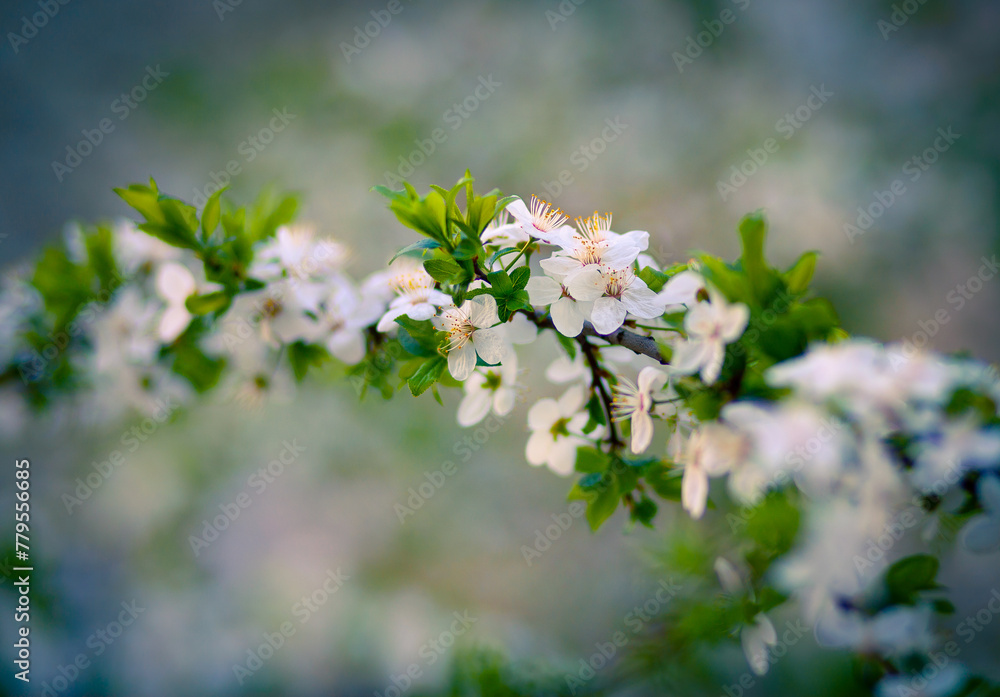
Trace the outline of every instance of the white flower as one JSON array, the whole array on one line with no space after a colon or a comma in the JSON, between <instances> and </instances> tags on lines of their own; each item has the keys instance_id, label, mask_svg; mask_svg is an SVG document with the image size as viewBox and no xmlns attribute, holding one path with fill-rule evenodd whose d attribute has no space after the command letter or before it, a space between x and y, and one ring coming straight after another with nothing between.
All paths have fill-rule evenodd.
<instances>
[{"instance_id":1,"label":"white flower","mask_svg":"<svg viewBox=\"0 0 1000 697\"><path fill-rule=\"evenodd\" d=\"M631 449L633 453L641 453L647 449L651 441L653 433L653 424L650 412L654 405L653 392L660 390L668 378L665 372L650 366L639 371L636 385L622 377L615 391L612 407L616 419L631 419Z\"/></svg>"},{"instance_id":2,"label":"white flower","mask_svg":"<svg viewBox=\"0 0 1000 697\"><path fill-rule=\"evenodd\" d=\"M573 386L558 401L553 399L543 399L536 403L528 412L528 426L532 432L526 447L526 457L529 463L534 466L547 465L554 472L562 476L567 476L572 473L575 465L577 448L588 444L582 432L589 419L588 414L580 412L585 402L585 394L582 386ZM595 438L600 438L603 434L603 427L599 427L590 435Z\"/></svg>"},{"instance_id":3,"label":"white flower","mask_svg":"<svg viewBox=\"0 0 1000 697\"><path fill-rule=\"evenodd\" d=\"M725 356L725 346L741 336L747 324L750 310L742 303L730 304L719 294L712 291L711 303L700 302L686 314L684 326L688 337L676 345L670 368L681 374L691 374L700 371L702 379L707 383L712 383L718 378Z\"/></svg>"},{"instance_id":4,"label":"white flower","mask_svg":"<svg viewBox=\"0 0 1000 697\"><path fill-rule=\"evenodd\" d=\"M506 209L498 214L487 226L483 231L480 238L483 245L492 245L502 248L518 246L529 241L529 236L522 228L521 223L511 222L510 212Z\"/></svg>"},{"instance_id":5,"label":"white flower","mask_svg":"<svg viewBox=\"0 0 1000 697\"><path fill-rule=\"evenodd\" d=\"M572 359L564 354L555 359L546 369L545 376L548 381L557 384L561 384L581 380L588 386L591 384L593 376L582 352L577 352L576 357ZM637 355L625 347L601 345L599 349L602 361L607 364L627 365L636 359Z\"/></svg>"},{"instance_id":6,"label":"white flower","mask_svg":"<svg viewBox=\"0 0 1000 697\"><path fill-rule=\"evenodd\" d=\"M153 236L138 229L132 220L121 220L115 223L113 231L113 243L115 257L125 275L131 275L142 268L148 269L165 262L179 259L182 253L180 249L172 246Z\"/></svg>"},{"instance_id":7,"label":"white flower","mask_svg":"<svg viewBox=\"0 0 1000 697\"><path fill-rule=\"evenodd\" d=\"M172 343L186 330L193 316L186 307L186 299L196 293L197 285L193 274L184 265L174 262L164 264L157 269L155 283L157 293L165 302L167 306L160 319L157 334L164 343Z\"/></svg>"},{"instance_id":8,"label":"white flower","mask_svg":"<svg viewBox=\"0 0 1000 697\"><path fill-rule=\"evenodd\" d=\"M396 327L395 320L404 315L418 321L431 319L437 312L437 308L452 304L452 298L435 288L435 281L423 268L419 262L407 257L402 257L393 263L394 271L386 280L389 286L396 292L397 296L389 305L388 310L378 322L377 331L385 333Z\"/></svg>"},{"instance_id":9,"label":"white flower","mask_svg":"<svg viewBox=\"0 0 1000 697\"><path fill-rule=\"evenodd\" d=\"M866 340L848 340L833 345L821 344L813 347L804 355L778 364L767 370L766 377L771 385L794 387L800 396L816 401L823 401L833 398L843 398L845 407L861 418L878 417L887 409L899 406L901 402L900 386L887 361L884 349L876 343Z\"/></svg>"},{"instance_id":10,"label":"white flower","mask_svg":"<svg viewBox=\"0 0 1000 697\"><path fill-rule=\"evenodd\" d=\"M672 277L663 287L658 294L660 301L664 303L668 311L675 311L679 309L693 307L697 301L697 294L706 287L704 277L692 270L685 270Z\"/></svg>"},{"instance_id":11,"label":"white flower","mask_svg":"<svg viewBox=\"0 0 1000 697\"><path fill-rule=\"evenodd\" d=\"M632 231L621 235L610 230L611 215L602 216L595 212L591 217L584 219L577 218L578 232L563 236L554 242L563 249L540 262L541 267L552 274L568 276L590 265L601 264L614 269L623 269L631 266L641 252L648 247L649 233L644 231Z\"/></svg>"},{"instance_id":12,"label":"white flower","mask_svg":"<svg viewBox=\"0 0 1000 697\"><path fill-rule=\"evenodd\" d=\"M285 280L273 283L267 288L256 292L238 295L227 315L228 324L238 324L243 321L251 326L259 326L261 337L267 342L273 344L280 343L289 344L300 340L310 342L316 338L320 329L318 324L305 313L315 309L304 305L296 291L294 282Z\"/></svg>"},{"instance_id":13,"label":"white flower","mask_svg":"<svg viewBox=\"0 0 1000 697\"><path fill-rule=\"evenodd\" d=\"M517 369L516 358L511 358L500 366L491 368L478 367L463 384L465 395L458 407L457 418L461 426L468 427L480 422L492 411L498 416L505 416L513 410L517 395L517 387L516 383Z\"/></svg>"},{"instance_id":14,"label":"white flower","mask_svg":"<svg viewBox=\"0 0 1000 697\"><path fill-rule=\"evenodd\" d=\"M567 279L567 287L573 298L585 302L594 301L588 317L599 335L611 334L621 326L629 313L641 318L650 319L663 315L663 306L657 297L630 268L616 269L600 265L592 265L584 268Z\"/></svg>"},{"instance_id":15,"label":"white flower","mask_svg":"<svg viewBox=\"0 0 1000 697\"><path fill-rule=\"evenodd\" d=\"M768 652L769 648L777 644L777 636L774 626L764 613L760 613L755 616L753 625L744 626L741 630L741 642L744 654L752 670L758 675L765 675L768 671L769 665Z\"/></svg>"},{"instance_id":16,"label":"white flower","mask_svg":"<svg viewBox=\"0 0 1000 697\"><path fill-rule=\"evenodd\" d=\"M499 321L495 299L491 295L483 294L466 301L461 307L453 306L444 310L441 316L432 318L432 322L437 329L448 333L447 340L448 367L451 374L456 380L465 380L471 375L477 363L477 353L488 363L495 364L501 361L505 353L505 347L500 330L494 327Z\"/></svg>"},{"instance_id":17,"label":"white flower","mask_svg":"<svg viewBox=\"0 0 1000 697\"><path fill-rule=\"evenodd\" d=\"M579 335L582 330L585 319L585 313L589 310L589 306L583 306L574 299L564 285L562 277L554 276L547 272L545 276L532 276L527 283L526 287L531 303L536 306L550 306L550 313L553 323L558 331L565 336L572 337Z\"/></svg>"},{"instance_id":18,"label":"white flower","mask_svg":"<svg viewBox=\"0 0 1000 697\"><path fill-rule=\"evenodd\" d=\"M571 227L565 224L567 217L559 208L555 208L546 202L532 195L530 209L522 200L517 199L508 204L506 209L525 233L548 244L557 244L573 235L573 231Z\"/></svg>"},{"instance_id":19,"label":"white flower","mask_svg":"<svg viewBox=\"0 0 1000 697\"><path fill-rule=\"evenodd\" d=\"M354 286L347 282L341 282L336 284L328 298L321 304L321 308L317 314L320 332L319 338L323 341L332 355L347 364L357 364L364 358L366 347L364 328L374 323L382 312L381 304L369 298L365 298ZM329 331L329 336L323 336Z\"/></svg>"},{"instance_id":20,"label":"white flower","mask_svg":"<svg viewBox=\"0 0 1000 697\"><path fill-rule=\"evenodd\" d=\"M904 656L912 652L922 652L932 649L934 641L931 628L932 614L930 607L923 605L915 607L894 606L880 612L872 618L853 610L845 610L835 607L826 612L818 621L816 627L816 637L821 646L836 648L848 648L860 653L874 653L891 656Z\"/></svg>"},{"instance_id":21,"label":"white flower","mask_svg":"<svg viewBox=\"0 0 1000 697\"><path fill-rule=\"evenodd\" d=\"M330 239L317 239L314 226L307 224L288 225L277 228L275 236L261 247L256 253L251 275L258 278L271 279L282 277L307 279L325 276L344 263L347 255L345 246Z\"/></svg>"},{"instance_id":22,"label":"white flower","mask_svg":"<svg viewBox=\"0 0 1000 697\"><path fill-rule=\"evenodd\" d=\"M127 286L116 294L105 312L97 315L93 325L93 338L94 351L92 357L93 370L98 373L113 373L125 364L146 366L154 364L159 346L156 337L158 303L147 301L135 286Z\"/></svg>"},{"instance_id":23,"label":"white flower","mask_svg":"<svg viewBox=\"0 0 1000 697\"><path fill-rule=\"evenodd\" d=\"M978 481L978 498L984 509L983 514L976 517L969 521L964 530L962 540L964 546L969 550L976 553L987 553L1000 549L1000 479L992 476L984 476Z\"/></svg>"},{"instance_id":24,"label":"white flower","mask_svg":"<svg viewBox=\"0 0 1000 697\"><path fill-rule=\"evenodd\" d=\"M679 459L684 469L682 483L682 506L693 518L698 519L703 515L706 507L709 484L709 478L720 476L730 470L739 460L743 444L742 438L730 429L718 423L709 423L701 426L690 437Z\"/></svg>"},{"instance_id":25,"label":"white flower","mask_svg":"<svg viewBox=\"0 0 1000 697\"><path fill-rule=\"evenodd\" d=\"M741 594L747 590L742 576L733 564L723 557L717 557L713 566L721 585L726 593L733 595Z\"/></svg>"},{"instance_id":26,"label":"white flower","mask_svg":"<svg viewBox=\"0 0 1000 697\"><path fill-rule=\"evenodd\" d=\"M970 468L983 468L996 467L1000 459L1000 432L994 429L983 429L976 418L966 418L945 423L939 434L935 434L920 446L911 475L914 486L927 493L933 492L934 488L957 480Z\"/></svg>"},{"instance_id":27,"label":"white flower","mask_svg":"<svg viewBox=\"0 0 1000 697\"><path fill-rule=\"evenodd\" d=\"M820 496L830 493L836 484L842 480L847 462L845 456L848 444L845 435L849 431L842 422L810 403L797 400L787 400L776 405L746 401L730 403L722 411L723 419L748 436L751 446L748 460L730 480L730 490L734 489L734 482L740 479L749 486L734 490L745 504L755 502L764 492L767 487L781 482L785 476L793 476L801 489L811 496ZM754 477L752 473L743 470L759 470L759 476Z\"/></svg>"}]
</instances>

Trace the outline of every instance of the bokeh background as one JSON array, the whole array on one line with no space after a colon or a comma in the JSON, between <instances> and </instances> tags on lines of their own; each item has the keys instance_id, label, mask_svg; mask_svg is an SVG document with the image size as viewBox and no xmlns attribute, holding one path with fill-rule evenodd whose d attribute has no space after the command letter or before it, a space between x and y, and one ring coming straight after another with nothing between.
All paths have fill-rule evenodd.
<instances>
[{"instance_id":1,"label":"bokeh background","mask_svg":"<svg viewBox=\"0 0 1000 697\"><path fill-rule=\"evenodd\" d=\"M693 248L733 257L739 217L760 207L768 211L771 258L788 264L807 248L821 251L817 289L833 299L849 332L1000 360L1000 284L991 278L969 293L965 284L998 252L1000 168L1000 5L989 0L911 3L768 0L573 2L280 2L220 0L188 3L69 0L25 42L38 1L3 2L0 56L0 257L5 268L31 258L71 220L104 220L128 213L111 188L154 176L162 189L197 204L233 161L230 197L246 203L267 184L303 193L304 217L351 246L356 277L376 269L411 238L369 188L405 176L419 188L455 182L469 167L481 186L521 195L542 194L573 214L613 210L618 229L648 229L653 256L663 264L685 260ZM524 406L471 448L453 419L456 400L360 404L348 387L325 387L252 416L225 405L205 405L158 429L83 505L68 513L60 497L117 448L130 423L95 430L73 420L33 422L6 437L12 454L32 457L36 475L34 539L43 573L33 695L83 652L93 663L56 694L379 694L414 661L423 674L409 693L444 689L457 647L429 662L425 644L450 626L456 610L479 618L459 643L498 647L530 675L540 661L561 676L622 627L625 615L671 573L657 562L662 530L684 525L672 512L660 513L661 532L623 531L619 517L595 536L578 520L530 567L520 551L565 508L566 482L523 463ZM757 687L758 694L842 694L843 657L816 654L809 640ZM188 539L247 487L247 478L295 438L306 450L206 549L193 555ZM240 685L232 667L288 619L299 629L283 648ZM458 471L402 524L393 507L449 460ZM133 600L146 609L100 656L89 639ZM339 568L349 580L301 625L292 608ZM107 117L115 128L67 173L67 152ZM736 647L715 674L718 693L747 669ZM163 77L123 119L122 97L152 72ZM732 177L764 144L771 137L778 146L748 177ZM289 115L286 128L254 146L276 111ZM898 179L905 189L876 215L873 206ZM636 677L620 694L663 694ZM872 213L871 227L853 232L861 206ZM18 690L5 668L0 686ZM943 309L947 324L930 323Z\"/></svg>"}]
</instances>

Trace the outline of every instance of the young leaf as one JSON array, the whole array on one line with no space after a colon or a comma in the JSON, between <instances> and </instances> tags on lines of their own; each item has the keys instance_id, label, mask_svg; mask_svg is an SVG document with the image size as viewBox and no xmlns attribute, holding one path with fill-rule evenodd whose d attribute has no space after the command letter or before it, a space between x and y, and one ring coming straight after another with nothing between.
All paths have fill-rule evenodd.
<instances>
[{"instance_id":1,"label":"young leaf","mask_svg":"<svg viewBox=\"0 0 1000 697\"><path fill-rule=\"evenodd\" d=\"M392 264L399 256L408 256L421 257L425 256L428 250L440 248L441 244L437 241L432 239L424 239L407 246L397 251L389 261L388 264Z\"/></svg>"},{"instance_id":2,"label":"young leaf","mask_svg":"<svg viewBox=\"0 0 1000 697\"><path fill-rule=\"evenodd\" d=\"M408 383L411 392L414 396L418 396L427 390L440 378L447 368L447 360L441 356L436 356L427 361L417 369L415 373L409 378Z\"/></svg>"},{"instance_id":3,"label":"young leaf","mask_svg":"<svg viewBox=\"0 0 1000 697\"><path fill-rule=\"evenodd\" d=\"M430 276L440 283L449 283L457 279L463 274L463 270L458 264L453 261L444 259L431 259L424 262L424 268Z\"/></svg>"}]
</instances>

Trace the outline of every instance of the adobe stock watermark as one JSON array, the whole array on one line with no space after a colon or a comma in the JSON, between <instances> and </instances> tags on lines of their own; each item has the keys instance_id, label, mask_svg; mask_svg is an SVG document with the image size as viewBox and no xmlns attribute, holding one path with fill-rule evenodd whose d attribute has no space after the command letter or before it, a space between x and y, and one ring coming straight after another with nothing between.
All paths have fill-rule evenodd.
<instances>
[{"instance_id":1,"label":"adobe stock watermark","mask_svg":"<svg viewBox=\"0 0 1000 697\"><path fill-rule=\"evenodd\" d=\"M275 458L248 477L243 489L231 501L218 505L220 513L210 520L206 519L202 521L201 535L189 535L189 541L193 554L197 557L226 531L254 501L254 495L259 496L284 472L286 467L295 463L300 455L306 451L306 447L299 444L294 437L291 442L287 440L283 441L283 447Z\"/></svg>"},{"instance_id":2,"label":"adobe stock watermark","mask_svg":"<svg viewBox=\"0 0 1000 697\"><path fill-rule=\"evenodd\" d=\"M935 680L940 679L942 683L954 686L947 694L958 694L953 690L957 683L965 682L961 679L966 669L954 661L960 654L964 646L955 640L950 640L942 646L940 651L928 651L927 656L930 660L918 671L891 677L892 690L884 690L884 694L906 697L910 695L946 694L933 689ZM994 617L1000 613L1000 590L993 588L985 605L974 615L969 615L955 626L954 634L963 640L965 646L971 644L976 638L992 621Z\"/></svg>"},{"instance_id":3,"label":"adobe stock watermark","mask_svg":"<svg viewBox=\"0 0 1000 697\"><path fill-rule=\"evenodd\" d=\"M961 481L966 469L951 460L948 464L948 470L933 482L927 483L912 496L909 507L896 512L877 537L873 536L867 540L863 554L856 554L852 560L859 579L863 579L872 571L882 571L888 553L905 535L907 531L915 527L923 517L924 509L924 498L932 496L940 497Z\"/></svg>"},{"instance_id":4,"label":"adobe stock watermark","mask_svg":"<svg viewBox=\"0 0 1000 697\"><path fill-rule=\"evenodd\" d=\"M891 6L892 12L888 19L879 19L875 24L884 40L888 40L892 33L896 32L909 21L910 17L916 13L928 0L905 0L902 2Z\"/></svg>"},{"instance_id":5,"label":"adobe stock watermark","mask_svg":"<svg viewBox=\"0 0 1000 697\"><path fill-rule=\"evenodd\" d=\"M853 244L856 238L865 234L874 224L901 197L908 191L904 178L896 178L885 191L877 191L873 193L873 201L866 206L858 206L855 224L845 223L843 229L849 241ZM911 183L915 183L932 166L938 161L941 155L948 151L962 135L953 132L952 126L945 128L939 128L932 144L920 153L908 159L902 166L901 174Z\"/></svg>"},{"instance_id":6,"label":"adobe stock watermark","mask_svg":"<svg viewBox=\"0 0 1000 697\"><path fill-rule=\"evenodd\" d=\"M393 507L400 524L404 524L408 517L414 515L435 495L458 470L455 462L447 459L438 469L423 473L424 480L414 487L408 487L405 502L396 502ZM482 421L455 442L452 449L453 454L460 459L463 464L469 462L475 453L479 452L510 418L512 411L502 416L498 416L492 412ZM524 393L517 391L516 396L516 403L520 404L525 401Z\"/></svg>"},{"instance_id":7,"label":"adobe stock watermark","mask_svg":"<svg viewBox=\"0 0 1000 697\"><path fill-rule=\"evenodd\" d=\"M225 20L225 15L234 11L242 4L243 0L213 0L212 5L213 9L215 10L220 22Z\"/></svg>"},{"instance_id":8,"label":"adobe stock watermark","mask_svg":"<svg viewBox=\"0 0 1000 697\"><path fill-rule=\"evenodd\" d=\"M15 54L19 53L21 46L25 45L39 33L60 11L60 7L68 4L71 0L38 0L39 11L21 17L21 27L18 33L8 32L7 38Z\"/></svg>"},{"instance_id":9,"label":"adobe stock watermark","mask_svg":"<svg viewBox=\"0 0 1000 697\"><path fill-rule=\"evenodd\" d=\"M441 127L434 128L427 138L415 138L414 143L415 147L408 154L399 156L399 163L394 172L384 171L384 181L386 186L393 189L401 189L403 181L411 177L415 171L424 165L428 160L448 139L451 134L458 130L503 83L495 79L491 73L486 76L479 76L477 85L468 95L444 111L441 120L449 127L450 132Z\"/></svg>"},{"instance_id":10,"label":"adobe stock watermark","mask_svg":"<svg viewBox=\"0 0 1000 697\"><path fill-rule=\"evenodd\" d=\"M929 319L917 321L919 328L902 342L902 359L907 360L913 357L935 337L952 318L954 312L959 312L985 287L986 283L995 278L1000 268L1000 262L995 254L988 258L984 256L980 258L981 264L977 272L971 275L963 282L958 284L946 294L945 299L949 307L940 307Z\"/></svg>"},{"instance_id":11,"label":"adobe stock watermark","mask_svg":"<svg viewBox=\"0 0 1000 697\"><path fill-rule=\"evenodd\" d=\"M674 51L672 56L679 73L683 73L685 66L690 65L723 34L725 28L736 21L737 15L732 8L726 8L720 11L718 18L711 20L705 20L701 23L706 28L694 35L689 35L686 39L684 52ZM742 13L749 7L751 0L730 0Z\"/></svg>"},{"instance_id":12,"label":"adobe stock watermark","mask_svg":"<svg viewBox=\"0 0 1000 697\"><path fill-rule=\"evenodd\" d=\"M116 449L110 452L106 459L99 461L93 461L91 471L82 477L77 477L75 481L76 486L71 493L63 493L61 498L68 515L72 515L75 508L82 506L117 470L122 468L127 462L126 454L133 454L147 441L151 438L162 425L168 422L171 416L179 407L170 396L155 401L156 407L151 415L123 432L119 440L124 450Z\"/></svg>"},{"instance_id":13,"label":"adobe stock watermark","mask_svg":"<svg viewBox=\"0 0 1000 697\"><path fill-rule=\"evenodd\" d=\"M371 10L370 14L373 19L362 25L356 25L353 30L353 36L351 42L342 41L339 46L348 64L377 38L386 27L391 23L394 16L400 14L404 8L402 0L389 0L385 8L381 10Z\"/></svg>"},{"instance_id":14,"label":"adobe stock watermark","mask_svg":"<svg viewBox=\"0 0 1000 697\"><path fill-rule=\"evenodd\" d=\"M573 673L565 673L565 680L571 694L575 695L602 670L608 666L621 649L627 646L631 640L641 632L646 625L656 618L681 590L681 586L677 584L671 579L660 580L654 593L641 605L637 605L624 616L623 620L626 630L615 631L607 640L595 644L596 651L588 658L579 658L579 668Z\"/></svg>"},{"instance_id":15,"label":"adobe stock watermark","mask_svg":"<svg viewBox=\"0 0 1000 697\"><path fill-rule=\"evenodd\" d=\"M75 144L66 146L66 156L62 161L54 160L51 165L57 180L61 183L67 175L75 171L116 128L118 124L126 119L157 89L170 74L162 70L158 63L155 67L147 65L146 73L138 83L111 102L109 108L111 113L119 118L117 123L110 117L102 118L93 129L83 128L81 132L84 138Z\"/></svg>"},{"instance_id":16,"label":"adobe stock watermark","mask_svg":"<svg viewBox=\"0 0 1000 697\"><path fill-rule=\"evenodd\" d=\"M435 664L455 642L457 638L466 633L479 619L470 615L468 610L452 612L454 619L448 628L435 637L423 643L418 650L418 657L422 660L414 661L398 674L390 673L389 678L391 683L382 690L374 692L374 697L400 697L423 676L425 668Z\"/></svg>"},{"instance_id":17,"label":"adobe stock watermark","mask_svg":"<svg viewBox=\"0 0 1000 697\"><path fill-rule=\"evenodd\" d=\"M309 622L315 614L321 610L351 577L338 567L336 570L328 569L319 586L314 590L303 596L293 604L289 611L293 618L298 619L298 627L290 620L282 621L274 632L262 632L263 640L258 646L246 649L244 659L232 666L235 678L240 685L259 671L287 642L297 632L298 628Z\"/></svg>"},{"instance_id":18,"label":"adobe stock watermark","mask_svg":"<svg viewBox=\"0 0 1000 697\"><path fill-rule=\"evenodd\" d=\"M541 182L541 187L550 201L556 198L575 182L575 176L584 173L597 158L607 150L608 145L616 141L627 128L627 124L623 123L620 116L605 119L604 126L598 135L586 143L573 150L569 157L569 163L571 167L561 170L554 180Z\"/></svg>"},{"instance_id":19,"label":"adobe stock watermark","mask_svg":"<svg viewBox=\"0 0 1000 697\"><path fill-rule=\"evenodd\" d=\"M782 143L777 138L767 137L759 147L746 149L748 158L742 162L731 166L728 181L717 180L717 189L724 202L740 188L779 151ZM792 111L788 112L776 121L774 129L786 142L816 114L835 93L825 88L825 83L818 87L811 86L809 96Z\"/></svg>"},{"instance_id":20,"label":"adobe stock watermark","mask_svg":"<svg viewBox=\"0 0 1000 697\"><path fill-rule=\"evenodd\" d=\"M210 171L208 177L212 181L201 188L194 187L192 200L196 207L202 208L210 196L220 189L229 185L235 177L241 174L245 165L253 162L298 115L289 112L288 107L272 108L273 117L255 133L252 133L237 145L236 152L243 157L231 159L220 172Z\"/></svg>"},{"instance_id":21,"label":"adobe stock watermark","mask_svg":"<svg viewBox=\"0 0 1000 697\"><path fill-rule=\"evenodd\" d=\"M56 670L58 674L49 681L42 681L40 694L44 697L56 697L68 691L75 694L71 687L92 664L92 659L101 656L136 620L147 608L140 606L134 598L129 602L121 602L122 609L115 619L98 628L86 638L85 645L90 650L78 653L68 665L58 665Z\"/></svg>"},{"instance_id":22,"label":"adobe stock watermark","mask_svg":"<svg viewBox=\"0 0 1000 697\"><path fill-rule=\"evenodd\" d=\"M569 17L573 15L578 7L585 3L587 0L561 0L558 5L555 11L547 9L545 13L546 18L552 31L556 31L561 23L568 21Z\"/></svg>"},{"instance_id":23,"label":"adobe stock watermark","mask_svg":"<svg viewBox=\"0 0 1000 697\"><path fill-rule=\"evenodd\" d=\"M536 559L541 558L545 552L569 530L577 520L584 516L586 512L586 505L580 501L573 501L568 506L566 512L551 515L553 523L542 529L535 529L534 534L534 540L532 546L522 545L520 551L527 566L531 567Z\"/></svg>"}]
</instances>

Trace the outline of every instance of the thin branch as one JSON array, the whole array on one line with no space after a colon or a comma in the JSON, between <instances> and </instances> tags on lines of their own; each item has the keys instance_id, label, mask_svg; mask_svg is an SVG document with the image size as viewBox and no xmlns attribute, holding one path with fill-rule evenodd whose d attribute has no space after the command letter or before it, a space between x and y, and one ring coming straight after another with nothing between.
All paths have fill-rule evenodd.
<instances>
[{"instance_id":1,"label":"thin branch","mask_svg":"<svg viewBox=\"0 0 1000 697\"><path fill-rule=\"evenodd\" d=\"M577 339L592 374L592 385L599 395L605 411L608 425L609 441L612 451L622 446L613 418L612 403L611 397L603 381L602 371L596 353L596 347L591 344L582 333Z\"/></svg>"}]
</instances>

